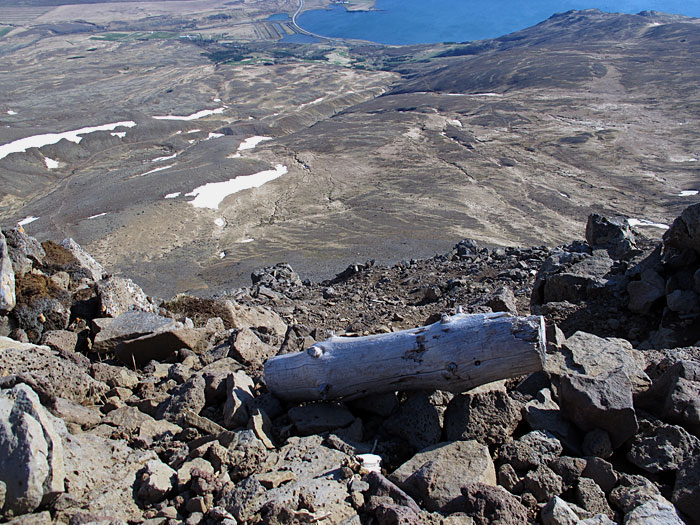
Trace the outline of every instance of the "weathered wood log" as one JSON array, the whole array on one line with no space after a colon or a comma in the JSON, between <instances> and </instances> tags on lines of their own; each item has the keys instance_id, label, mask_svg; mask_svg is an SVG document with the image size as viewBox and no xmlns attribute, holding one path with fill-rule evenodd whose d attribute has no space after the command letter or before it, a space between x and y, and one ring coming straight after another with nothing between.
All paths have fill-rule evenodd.
<instances>
[{"instance_id":1,"label":"weathered wood log","mask_svg":"<svg viewBox=\"0 0 700 525\"><path fill-rule=\"evenodd\" d=\"M280 398L293 401L343 399L352 399L370 394L390 391L424 389L462 392L489 382L530 373L543 369L546 338L543 317L514 317L504 313L486 314L443 316L442 320L429 326L392 333L353 338L335 337L313 345L304 352L282 355L269 359L264 366L265 381L271 392Z\"/></svg>"}]
</instances>

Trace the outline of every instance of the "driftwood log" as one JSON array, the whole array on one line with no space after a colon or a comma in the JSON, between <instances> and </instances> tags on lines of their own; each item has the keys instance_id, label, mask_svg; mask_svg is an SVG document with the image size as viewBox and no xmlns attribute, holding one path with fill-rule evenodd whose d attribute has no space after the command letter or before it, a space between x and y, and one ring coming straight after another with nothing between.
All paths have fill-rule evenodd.
<instances>
[{"instance_id":1,"label":"driftwood log","mask_svg":"<svg viewBox=\"0 0 700 525\"><path fill-rule=\"evenodd\" d=\"M424 389L462 392L489 382L531 373L543 369L546 340L544 322L542 316L516 317L501 313L443 316L442 320L431 325L399 332L361 337L334 337L315 344L305 351L271 358L265 364L265 381L271 392L281 399L292 401L302 401L358 398L370 394L390 391Z\"/></svg>"}]
</instances>

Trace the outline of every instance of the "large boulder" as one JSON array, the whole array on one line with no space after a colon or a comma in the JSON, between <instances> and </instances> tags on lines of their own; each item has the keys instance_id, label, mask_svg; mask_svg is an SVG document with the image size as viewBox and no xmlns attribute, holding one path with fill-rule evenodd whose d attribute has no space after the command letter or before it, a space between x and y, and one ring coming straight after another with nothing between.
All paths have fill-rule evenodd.
<instances>
[{"instance_id":1,"label":"large boulder","mask_svg":"<svg viewBox=\"0 0 700 525\"><path fill-rule=\"evenodd\" d=\"M690 249L700 256L700 203L688 207L674 221L671 226L663 235L663 241L665 249L672 248L678 250Z\"/></svg>"},{"instance_id":2,"label":"large boulder","mask_svg":"<svg viewBox=\"0 0 700 525\"><path fill-rule=\"evenodd\" d=\"M635 243L635 238L627 220L621 217L608 218L597 214L589 215L586 227L586 240L591 247L595 249L605 249L611 257L618 259L627 258L634 253Z\"/></svg>"},{"instance_id":3,"label":"large boulder","mask_svg":"<svg viewBox=\"0 0 700 525\"><path fill-rule=\"evenodd\" d=\"M128 311L115 318L110 317L104 318L97 318L92 321L94 337L92 351L99 353L113 352L119 343L149 334L182 328L182 324L170 318L162 317L152 313L137 311Z\"/></svg>"},{"instance_id":4,"label":"large boulder","mask_svg":"<svg viewBox=\"0 0 700 525\"><path fill-rule=\"evenodd\" d=\"M563 450L562 445L555 436L545 431L536 430L525 435L516 441L502 445L498 452L501 459L507 463L511 464L515 469L522 470L526 470L538 467L556 459L560 456Z\"/></svg>"},{"instance_id":5,"label":"large boulder","mask_svg":"<svg viewBox=\"0 0 700 525\"><path fill-rule=\"evenodd\" d=\"M15 275L11 259L8 250L5 238L0 230L0 312L12 310L16 306L15 285Z\"/></svg>"},{"instance_id":6,"label":"large boulder","mask_svg":"<svg viewBox=\"0 0 700 525\"><path fill-rule=\"evenodd\" d=\"M289 482L276 486L270 485L269 481L273 472L262 474L253 474L239 482L235 488L223 496L222 505L241 522L249 520L259 512L263 506L273 505L289 509L292 516L300 507L302 494L305 508L314 509L314 513L331 517L333 523L343 523L357 513L350 503L347 481L332 474L338 471L349 458L342 452L328 448L322 445L323 438L319 436L311 436L302 438L294 437L289 438L287 444L279 450L279 456L285 458L284 471L280 471Z\"/></svg>"},{"instance_id":7,"label":"large boulder","mask_svg":"<svg viewBox=\"0 0 700 525\"><path fill-rule=\"evenodd\" d=\"M561 378L560 391L560 403L564 416L571 421L583 431L588 431L599 428L608 432L614 449L618 447L637 432L638 426L635 409L633 405L632 384L625 372L612 372L606 376L591 377L584 375L565 376Z\"/></svg>"},{"instance_id":8,"label":"large boulder","mask_svg":"<svg viewBox=\"0 0 700 525\"><path fill-rule=\"evenodd\" d=\"M631 463L648 472L655 473L670 471L675 471L688 459L694 456L700 455L700 439L690 434L680 426L671 425L650 421L642 421L639 431L630 442L630 448L627 454L627 458Z\"/></svg>"},{"instance_id":9,"label":"large boulder","mask_svg":"<svg viewBox=\"0 0 700 525\"><path fill-rule=\"evenodd\" d=\"M21 343L7 337L0 337L0 377L15 374L23 374L28 375L45 385L56 395L73 401L79 404L96 404L109 389L105 384L92 378L89 374L89 369L79 365L74 361L61 357L60 353L45 346L39 346L28 343Z\"/></svg>"},{"instance_id":10,"label":"large boulder","mask_svg":"<svg viewBox=\"0 0 700 525\"><path fill-rule=\"evenodd\" d=\"M463 496L459 503L458 508L474 519L475 523L498 523L502 525L519 525L528 522L528 510L517 498L501 487L495 487L487 484L468 481L464 483L461 492Z\"/></svg>"},{"instance_id":11,"label":"large boulder","mask_svg":"<svg viewBox=\"0 0 700 525\"><path fill-rule=\"evenodd\" d=\"M655 380L652 386L637 402L639 406L648 410L657 416L667 421L681 425L696 435L700 437L700 362L689 360L682 360L675 363L664 371L662 375Z\"/></svg>"},{"instance_id":12,"label":"large boulder","mask_svg":"<svg viewBox=\"0 0 700 525\"><path fill-rule=\"evenodd\" d=\"M614 372L624 372L632 383L632 387L635 394L645 391L651 385L651 381L644 370L646 363L642 353L634 349L627 340L616 338L603 338L586 332L578 331L564 341L559 352L548 357L546 367L548 372L558 375L586 375L590 377L604 377Z\"/></svg>"},{"instance_id":13,"label":"large boulder","mask_svg":"<svg viewBox=\"0 0 700 525\"><path fill-rule=\"evenodd\" d=\"M394 471L389 478L415 499L421 501L428 511L437 511L443 508L461 496L461 485L467 480L493 486L497 485L494 465L487 447L473 440L437 444L421 451Z\"/></svg>"},{"instance_id":14,"label":"large boulder","mask_svg":"<svg viewBox=\"0 0 700 525\"><path fill-rule=\"evenodd\" d=\"M131 310L135 310L156 313L157 307L148 298L140 287L130 279L119 277L111 276L97 283L97 292L100 304L100 315L107 317L117 317L123 313Z\"/></svg>"},{"instance_id":15,"label":"large boulder","mask_svg":"<svg viewBox=\"0 0 700 525\"><path fill-rule=\"evenodd\" d=\"M700 523L700 456L696 455L687 459L680 467L677 474L673 491L672 501L680 511L690 518L690 522L695 524Z\"/></svg>"},{"instance_id":16,"label":"large boulder","mask_svg":"<svg viewBox=\"0 0 700 525\"><path fill-rule=\"evenodd\" d=\"M384 428L390 433L403 439L415 450L420 450L440 442L442 431L440 424L440 419L436 408L431 404L429 393L422 391L417 391L409 394L398 410L389 418L385 421Z\"/></svg>"},{"instance_id":17,"label":"large boulder","mask_svg":"<svg viewBox=\"0 0 700 525\"><path fill-rule=\"evenodd\" d=\"M36 510L46 497L54 496L64 491L65 470L63 444L56 427L62 424L47 412L42 405L37 394L27 384L19 384L11 389L0 392L0 480L5 487L3 514L10 516L28 513Z\"/></svg>"},{"instance_id":18,"label":"large boulder","mask_svg":"<svg viewBox=\"0 0 700 525\"><path fill-rule=\"evenodd\" d=\"M455 396L449 403L445 412L445 435L449 441L474 439L488 446L504 442L511 436L522 419L521 410L521 405L513 400L506 391L498 390L470 393Z\"/></svg>"}]
</instances>

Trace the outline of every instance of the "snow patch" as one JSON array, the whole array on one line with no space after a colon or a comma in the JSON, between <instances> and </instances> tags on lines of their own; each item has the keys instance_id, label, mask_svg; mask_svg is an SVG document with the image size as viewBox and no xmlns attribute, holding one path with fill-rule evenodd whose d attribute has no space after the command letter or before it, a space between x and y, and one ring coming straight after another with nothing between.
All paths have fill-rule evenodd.
<instances>
[{"instance_id":1,"label":"snow patch","mask_svg":"<svg viewBox=\"0 0 700 525\"><path fill-rule=\"evenodd\" d=\"M176 157L177 157L178 153L174 153L173 155L167 156L158 157L152 160L151 162L160 162L172 159Z\"/></svg>"},{"instance_id":2,"label":"snow patch","mask_svg":"<svg viewBox=\"0 0 700 525\"><path fill-rule=\"evenodd\" d=\"M187 134L192 134L196 133L201 132L201 129L195 129L187 131Z\"/></svg>"},{"instance_id":3,"label":"snow patch","mask_svg":"<svg viewBox=\"0 0 700 525\"><path fill-rule=\"evenodd\" d=\"M55 160L48 157L44 157L44 161L48 169L55 169L59 167L59 162Z\"/></svg>"},{"instance_id":4,"label":"snow patch","mask_svg":"<svg viewBox=\"0 0 700 525\"><path fill-rule=\"evenodd\" d=\"M219 258L223 259L224 258L226 257L226 253L225 251L221 251L219 254Z\"/></svg>"},{"instance_id":5,"label":"snow patch","mask_svg":"<svg viewBox=\"0 0 700 525\"><path fill-rule=\"evenodd\" d=\"M456 119L447 119L446 121L447 123L457 127L462 127L462 122Z\"/></svg>"},{"instance_id":6,"label":"snow patch","mask_svg":"<svg viewBox=\"0 0 700 525\"><path fill-rule=\"evenodd\" d=\"M223 228L226 224L226 223L225 219L221 218L217 218L214 222L215 222L216 226Z\"/></svg>"},{"instance_id":7,"label":"snow patch","mask_svg":"<svg viewBox=\"0 0 700 525\"><path fill-rule=\"evenodd\" d=\"M88 217L88 220L93 219L104 216L108 214L108 212L105 212L101 213Z\"/></svg>"},{"instance_id":8,"label":"snow patch","mask_svg":"<svg viewBox=\"0 0 700 525\"><path fill-rule=\"evenodd\" d=\"M280 177L288 172L287 166L277 164L274 170L268 170L246 176L241 176L222 182L210 183L196 188L191 192L185 195L195 197L190 203L197 208L204 208L217 209L222 201L229 195L248 189L256 188Z\"/></svg>"},{"instance_id":9,"label":"snow patch","mask_svg":"<svg viewBox=\"0 0 700 525\"><path fill-rule=\"evenodd\" d=\"M679 196L684 197L690 196L694 196L698 194L700 192L697 190L684 190L679 193Z\"/></svg>"},{"instance_id":10,"label":"snow patch","mask_svg":"<svg viewBox=\"0 0 700 525\"><path fill-rule=\"evenodd\" d=\"M8 110L6 113L9 115L14 116L12 115L17 115L18 113L12 110Z\"/></svg>"},{"instance_id":11,"label":"snow patch","mask_svg":"<svg viewBox=\"0 0 700 525\"><path fill-rule=\"evenodd\" d=\"M252 136L242 141L237 150L238 152L245 150L253 149L260 143L264 141L272 140L272 137L260 136Z\"/></svg>"},{"instance_id":12,"label":"snow patch","mask_svg":"<svg viewBox=\"0 0 700 525\"><path fill-rule=\"evenodd\" d=\"M312 105L315 105L323 101L326 97L324 96L319 98L318 98L310 102L302 104L299 107L300 110Z\"/></svg>"},{"instance_id":13,"label":"snow patch","mask_svg":"<svg viewBox=\"0 0 700 525\"><path fill-rule=\"evenodd\" d=\"M21 220L17 223L19 226L23 226L31 223L39 219L39 217L31 216L27 216L27 217Z\"/></svg>"},{"instance_id":14,"label":"snow patch","mask_svg":"<svg viewBox=\"0 0 700 525\"><path fill-rule=\"evenodd\" d=\"M180 120L187 121L200 119L207 116L223 113L226 108L226 106L223 107L209 110L202 110L197 112L190 115L182 116L175 115L153 116L154 119L163 120Z\"/></svg>"},{"instance_id":15,"label":"snow patch","mask_svg":"<svg viewBox=\"0 0 700 525\"><path fill-rule=\"evenodd\" d=\"M220 138L225 136L225 135L220 133L216 133L210 132L207 137L203 140L208 140Z\"/></svg>"},{"instance_id":16,"label":"snow patch","mask_svg":"<svg viewBox=\"0 0 700 525\"><path fill-rule=\"evenodd\" d=\"M157 172L171 168L175 166L174 163L173 165L161 166L146 172L139 175L137 176L141 177Z\"/></svg>"},{"instance_id":17,"label":"snow patch","mask_svg":"<svg viewBox=\"0 0 700 525\"><path fill-rule=\"evenodd\" d=\"M164 199L173 199L179 197L181 194L181 192L174 192L176 193L172 193L165 195Z\"/></svg>"},{"instance_id":18,"label":"snow patch","mask_svg":"<svg viewBox=\"0 0 700 525\"><path fill-rule=\"evenodd\" d=\"M111 131L119 127L125 127L130 128L136 126L135 121L123 121L92 127L87 127L76 130L68 131L60 133L51 133L32 136L19 139L4 145L0 145L0 159L1 159L12 153L23 152L30 148L35 147L40 148L47 145L58 143L60 140L65 139L77 144L81 142L83 135L99 131Z\"/></svg>"},{"instance_id":19,"label":"snow patch","mask_svg":"<svg viewBox=\"0 0 700 525\"><path fill-rule=\"evenodd\" d=\"M240 244L246 244L252 242L256 241L255 240L254 238L245 238L247 239L243 239L237 242Z\"/></svg>"},{"instance_id":20,"label":"snow patch","mask_svg":"<svg viewBox=\"0 0 700 525\"><path fill-rule=\"evenodd\" d=\"M664 229L668 229L669 227L668 225L660 223L655 223L644 219L640 219L628 218L627 220L628 224L632 227L654 227Z\"/></svg>"},{"instance_id":21,"label":"snow patch","mask_svg":"<svg viewBox=\"0 0 700 525\"><path fill-rule=\"evenodd\" d=\"M126 132L113 132L109 135L114 136L119 138L123 138L122 139L126 136Z\"/></svg>"}]
</instances>

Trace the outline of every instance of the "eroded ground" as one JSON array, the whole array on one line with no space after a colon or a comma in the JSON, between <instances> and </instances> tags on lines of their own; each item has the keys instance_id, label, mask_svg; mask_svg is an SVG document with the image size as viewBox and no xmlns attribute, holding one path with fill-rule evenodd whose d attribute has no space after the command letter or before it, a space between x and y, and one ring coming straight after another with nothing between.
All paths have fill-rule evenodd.
<instances>
[{"instance_id":1,"label":"eroded ground","mask_svg":"<svg viewBox=\"0 0 700 525\"><path fill-rule=\"evenodd\" d=\"M24 228L41 238L74 237L112 271L135 277L148 293L166 297L182 290L204 293L247 284L251 269L288 260L303 277L326 278L353 261L371 258L386 262L443 252L464 236L499 245L542 245L582 237L581 225L589 212L617 213L663 225L698 198L698 87L698 25L693 19L585 14L554 19L510 39L472 45L386 48L348 44L292 46L275 43L281 27L265 20L272 13L294 13L298 2L169 2L108 3L110 12L81 6L43 7L0 40L0 146L25 137L126 121L134 126L86 134L79 144L64 141L0 158L0 215L3 225L38 216ZM230 194L215 208L196 208L187 194L199 187L274 170L285 166L285 174L261 186ZM45 28L79 19L90 28ZM651 235L664 230L648 226Z\"/></svg>"}]
</instances>

